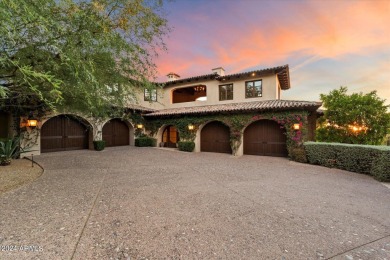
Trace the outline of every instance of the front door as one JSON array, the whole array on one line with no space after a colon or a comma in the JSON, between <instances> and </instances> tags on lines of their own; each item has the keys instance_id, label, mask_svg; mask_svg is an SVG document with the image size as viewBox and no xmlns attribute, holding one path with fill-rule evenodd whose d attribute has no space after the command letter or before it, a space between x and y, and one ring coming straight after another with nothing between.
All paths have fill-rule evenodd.
<instances>
[{"instance_id":1,"label":"front door","mask_svg":"<svg viewBox=\"0 0 390 260\"><path fill-rule=\"evenodd\" d=\"M164 131L163 134L163 138L162 138L164 145L164 147L176 148L177 147L177 143L179 140L179 134L175 126L167 126Z\"/></svg>"}]
</instances>

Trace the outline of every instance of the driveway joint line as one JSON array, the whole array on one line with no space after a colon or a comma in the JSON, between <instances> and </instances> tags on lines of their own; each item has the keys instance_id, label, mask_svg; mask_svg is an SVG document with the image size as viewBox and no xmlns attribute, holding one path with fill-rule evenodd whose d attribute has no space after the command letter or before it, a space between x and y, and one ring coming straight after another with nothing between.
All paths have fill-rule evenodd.
<instances>
[{"instance_id":1,"label":"driveway joint line","mask_svg":"<svg viewBox=\"0 0 390 260\"><path fill-rule=\"evenodd\" d=\"M332 257L325 258L325 260L333 259L334 258L340 256L344 254L352 251L359 248L373 243L388 237L390 237L390 235L389 234L374 240L355 247L351 249L347 250L336 255L330 256Z\"/></svg>"},{"instance_id":2,"label":"driveway joint line","mask_svg":"<svg viewBox=\"0 0 390 260\"><path fill-rule=\"evenodd\" d=\"M106 170L103 177L98 191L95 196L92 206L90 209L85 222L82 228L81 232L75 245L74 249L70 258L70 260L72 260L74 257L81 239L86 228L88 222L91 216L92 212L96 205L97 200L100 194L108 171Z\"/></svg>"}]
</instances>

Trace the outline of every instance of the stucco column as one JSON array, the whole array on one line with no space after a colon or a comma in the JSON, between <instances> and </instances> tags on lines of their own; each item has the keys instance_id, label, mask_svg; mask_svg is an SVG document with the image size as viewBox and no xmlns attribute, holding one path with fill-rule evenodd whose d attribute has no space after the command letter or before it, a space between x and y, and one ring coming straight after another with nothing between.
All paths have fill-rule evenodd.
<instances>
[{"instance_id":1,"label":"stucco column","mask_svg":"<svg viewBox=\"0 0 390 260\"><path fill-rule=\"evenodd\" d=\"M198 152L202 151L199 149L201 149L200 145L201 147L201 139L200 141L201 130L199 127L196 132L196 136L194 140L195 145L194 152Z\"/></svg>"},{"instance_id":2,"label":"stucco column","mask_svg":"<svg viewBox=\"0 0 390 260\"><path fill-rule=\"evenodd\" d=\"M242 156L243 154L243 133L241 133L240 138L240 145L239 145L237 150L235 155L234 153L234 156Z\"/></svg>"},{"instance_id":3,"label":"stucco column","mask_svg":"<svg viewBox=\"0 0 390 260\"><path fill-rule=\"evenodd\" d=\"M35 155L39 155L41 154L40 149L41 151L40 138L40 129L36 128L35 129L27 128L26 131L21 132L20 147L26 151L23 153L21 153L21 157L30 157L33 153L34 157Z\"/></svg>"},{"instance_id":4,"label":"stucco column","mask_svg":"<svg viewBox=\"0 0 390 260\"><path fill-rule=\"evenodd\" d=\"M93 141L103 140L102 139L102 133L103 123L101 122L97 122L94 124L93 131Z\"/></svg>"}]
</instances>

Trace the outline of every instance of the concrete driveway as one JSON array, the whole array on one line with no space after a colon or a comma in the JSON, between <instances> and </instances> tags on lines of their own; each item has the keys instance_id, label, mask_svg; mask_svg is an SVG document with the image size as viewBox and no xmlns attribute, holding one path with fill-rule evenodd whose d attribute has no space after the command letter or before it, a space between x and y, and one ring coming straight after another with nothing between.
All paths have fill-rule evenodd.
<instances>
[{"instance_id":1,"label":"concrete driveway","mask_svg":"<svg viewBox=\"0 0 390 260\"><path fill-rule=\"evenodd\" d=\"M88 151L76 151L45 154L36 159L46 168L44 174L36 182L0 196L0 259L390 259L390 189L368 176L331 169L292 162L284 158L245 156L237 158L226 154L200 153L188 153L152 148L118 147L109 148L102 152Z\"/></svg>"}]
</instances>

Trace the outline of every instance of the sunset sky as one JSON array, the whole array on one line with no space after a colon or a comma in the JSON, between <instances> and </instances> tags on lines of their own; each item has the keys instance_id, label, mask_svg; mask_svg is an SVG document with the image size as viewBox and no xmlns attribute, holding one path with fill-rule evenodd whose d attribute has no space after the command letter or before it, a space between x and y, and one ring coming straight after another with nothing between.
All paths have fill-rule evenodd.
<instances>
[{"instance_id":1,"label":"sunset sky","mask_svg":"<svg viewBox=\"0 0 390 260\"><path fill-rule=\"evenodd\" d=\"M166 81L166 73L173 72L179 74L182 78L211 73L212 68L222 66L228 74L288 64L290 68L291 89L282 93L282 99L309 100L319 100L319 93L326 93L340 86L348 86L350 92L368 92L376 89L380 97L386 99L390 105L390 0L355 1L351 0L337 1L318 1L285 0L275 1L249 0L177 0L166 4L167 18L173 29L166 41L168 49L168 53L161 53L157 61L159 81Z\"/></svg>"}]
</instances>

